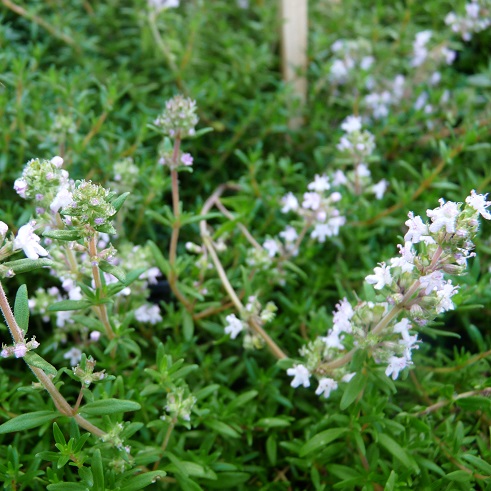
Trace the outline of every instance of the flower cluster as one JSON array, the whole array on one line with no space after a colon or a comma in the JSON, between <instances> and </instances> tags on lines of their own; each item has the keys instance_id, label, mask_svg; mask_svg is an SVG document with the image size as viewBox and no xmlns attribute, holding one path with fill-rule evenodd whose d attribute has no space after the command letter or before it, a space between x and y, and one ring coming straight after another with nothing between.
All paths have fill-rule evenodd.
<instances>
[{"instance_id":1,"label":"flower cluster","mask_svg":"<svg viewBox=\"0 0 491 491\"><path fill-rule=\"evenodd\" d=\"M198 400L192 395L185 396L187 388L177 387L167 394L167 402L165 409L169 414L160 418L166 420L170 419L175 421L182 420L187 422L190 421L191 411Z\"/></svg>"},{"instance_id":2,"label":"flower cluster","mask_svg":"<svg viewBox=\"0 0 491 491\"><path fill-rule=\"evenodd\" d=\"M2 345L2 349L0 353L0 357L5 358L12 356L16 358L21 358L25 356L28 351L35 349L39 347L40 343L36 341L34 336L30 341L26 341L18 342L11 346Z\"/></svg>"},{"instance_id":3,"label":"flower cluster","mask_svg":"<svg viewBox=\"0 0 491 491\"><path fill-rule=\"evenodd\" d=\"M71 202L63 207L60 213L64 216L66 221L78 229L85 235L90 236L94 234L94 230L109 233L114 233L110 220L116 213L116 209L110 204L110 192L101 186L90 181L81 180L75 183L75 187L71 196Z\"/></svg>"},{"instance_id":4,"label":"flower cluster","mask_svg":"<svg viewBox=\"0 0 491 491\"><path fill-rule=\"evenodd\" d=\"M81 358L80 363L72 368L75 377L79 379L84 387L88 388L92 383L103 380L106 377L105 370L98 372L94 372L96 361L91 357L87 358L84 354Z\"/></svg>"},{"instance_id":5,"label":"flower cluster","mask_svg":"<svg viewBox=\"0 0 491 491\"><path fill-rule=\"evenodd\" d=\"M190 98L186 98L181 95L177 95L166 102L165 109L161 115L155 119L154 124L160 128L163 134L169 135L170 137L182 139L188 136L193 136L195 133L195 127L198 122L198 117L196 114L196 102Z\"/></svg>"},{"instance_id":6,"label":"flower cluster","mask_svg":"<svg viewBox=\"0 0 491 491\"><path fill-rule=\"evenodd\" d=\"M359 302L354 308L345 297L337 306L333 314L333 325L325 337L319 338L302 349L301 353L306 361L288 370L288 375L293 376L292 386L310 386L310 377L313 373L320 379L317 393L327 395L336 388L338 382L346 382L353 374L346 373L344 367L356 350L364 350L378 363L386 363L386 375L397 379L401 371L412 364L412 351L418 348L419 342L415 329L428 323L441 313L454 308L452 298L459 290L445 274L457 275L465 273L468 258L474 256L472 240L478 229L480 216L490 221L491 214L487 209L491 204L484 195L471 191L462 210L462 203L440 200L440 206L426 211L428 222L410 212L406 223L408 230L404 237L404 245L398 245L400 255L374 268L374 274L366 276L366 281L384 296L379 302ZM345 361L340 364L335 360L342 354Z\"/></svg>"},{"instance_id":7,"label":"flower cluster","mask_svg":"<svg viewBox=\"0 0 491 491\"><path fill-rule=\"evenodd\" d=\"M368 41L361 39L359 40L338 40L332 44L331 49L335 57L332 61L329 72L330 79L335 84L341 85L346 83L359 69L364 72L368 71L374 62L374 58L371 55L371 46Z\"/></svg>"},{"instance_id":8,"label":"flower cluster","mask_svg":"<svg viewBox=\"0 0 491 491\"><path fill-rule=\"evenodd\" d=\"M491 2L484 0L471 0L471 2L465 5L465 15L458 15L453 11L447 14L445 18L445 23L450 26L453 32L460 34L464 41L470 41L474 33L480 32L488 28L491 24Z\"/></svg>"}]
</instances>

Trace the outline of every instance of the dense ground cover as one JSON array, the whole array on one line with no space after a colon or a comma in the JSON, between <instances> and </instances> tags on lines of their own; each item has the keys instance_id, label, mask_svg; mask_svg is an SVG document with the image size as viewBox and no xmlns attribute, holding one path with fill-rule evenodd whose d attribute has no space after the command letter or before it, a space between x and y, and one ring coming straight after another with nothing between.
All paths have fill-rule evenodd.
<instances>
[{"instance_id":1,"label":"dense ground cover","mask_svg":"<svg viewBox=\"0 0 491 491\"><path fill-rule=\"evenodd\" d=\"M157 8L163 2L78 2L69 7L59 0L16 3L3 0L0 12L0 161L1 307L7 321L1 326L0 388L0 477L6 490L271 489L388 489L491 489L489 333L491 263L490 218L485 195L490 189L490 2L379 2L319 0L310 2L308 100L305 107L296 106L291 88L281 81L278 11L273 1L187 0L176 8ZM305 124L293 131L288 120L300 111Z\"/></svg>"}]
</instances>

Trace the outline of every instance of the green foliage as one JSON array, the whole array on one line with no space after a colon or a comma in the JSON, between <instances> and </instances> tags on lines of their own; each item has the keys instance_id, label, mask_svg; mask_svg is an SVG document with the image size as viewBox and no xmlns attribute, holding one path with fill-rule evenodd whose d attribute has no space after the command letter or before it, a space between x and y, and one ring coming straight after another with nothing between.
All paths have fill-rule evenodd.
<instances>
[{"instance_id":1,"label":"green foliage","mask_svg":"<svg viewBox=\"0 0 491 491\"><path fill-rule=\"evenodd\" d=\"M309 92L305 105L296 104L292 88L281 80L278 2L250 0L248 9L241 9L234 0L183 0L180 7L151 13L145 1L65 2L4 2L0 10L0 191L0 219L10 227L4 243L10 243L20 226L33 219L46 226L37 232L52 255L35 260L23 258L20 250L0 265L0 275L21 331L35 335L41 345L20 357L0 358L0 478L5 490L260 490L307 489L323 490L488 489L491 477L490 424L490 224L483 222L466 276L459 277L460 290L453 298L457 308L418 330L422 341L413 353L413 366L394 381L384 373L386 365L369 360L360 349L350 361L349 371L357 374L325 399L314 394L316 387L292 389L286 370L296 367L299 349L328 333L338 299L377 302L381 294L363 281L378 263L397 254L396 243L403 243L408 210L422 216L440 197L461 203L472 189L485 194L491 183L489 29L476 34L466 43L443 22L450 9L464 13L464 2L369 2L354 0L309 2ZM302 231L303 217L281 212L281 198L290 192L301 198L316 175L353 172L351 159L336 148L344 133L339 126L350 115L364 115L363 128L374 134L375 152L367 158L373 184L385 179L389 186L381 199L343 189L339 203L347 224L322 244L306 229L297 254L269 257L262 245L290 226ZM101 202L89 206L91 224L69 225L67 209L59 215L39 212L40 202L22 200L12 188L27 161L38 154L40 161L60 154L72 179L84 181L104 201L108 222L97 226ZM181 142L182 151L194 156L193 168L180 166L175 177L158 162L160 153L173 152L173 138L163 140L155 120L176 92L196 100L199 122L195 134ZM352 56L374 56L372 71L354 70L343 83L333 82L334 43L340 39L354 44ZM258 333L232 339L223 332L230 313L249 326L264 314L272 314L261 326L287 356L277 362ZM375 117L365 97L391 90L398 74L407 80L402 96L389 104L387 116ZM431 29L430 56L423 66L412 66L415 35ZM233 303L202 236L208 236L243 309ZM449 65L440 59L443 45L457 50L457 60ZM206 207L209 196L220 189L219 206ZM179 206L173 204L173 177L179 181ZM11 344L7 323L0 330L3 344ZM170 255L175 230L179 230L175 260ZM52 398L58 390L72 411ZM289 121L299 116L304 123L294 130ZM45 374L44 386L35 378L36 368ZM0 260L14 253L1 245ZM94 258L91 237L100 239ZM278 308L272 313L265 308L270 300ZM426 107L415 104L426 93ZM83 220L81 208L71 214ZM72 284L71 297L63 289Z\"/></svg>"}]
</instances>

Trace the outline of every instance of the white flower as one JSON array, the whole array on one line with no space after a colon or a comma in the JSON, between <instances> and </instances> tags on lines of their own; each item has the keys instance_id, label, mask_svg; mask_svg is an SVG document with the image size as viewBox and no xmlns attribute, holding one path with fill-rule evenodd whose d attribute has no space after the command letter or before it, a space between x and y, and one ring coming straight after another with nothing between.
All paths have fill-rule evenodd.
<instances>
[{"instance_id":1,"label":"white flower","mask_svg":"<svg viewBox=\"0 0 491 491\"><path fill-rule=\"evenodd\" d=\"M334 186L343 185L347 183L347 179L345 174L340 170L338 170L334 173L333 180L333 184Z\"/></svg>"},{"instance_id":2,"label":"white flower","mask_svg":"<svg viewBox=\"0 0 491 491\"><path fill-rule=\"evenodd\" d=\"M180 1L181 0L148 0L148 3L149 7L153 8L159 11L165 8L174 8L179 7Z\"/></svg>"},{"instance_id":3,"label":"white flower","mask_svg":"<svg viewBox=\"0 0 491 491\"><path fill-rule=\"evenodd\" d=\"M466 203L480 213L483 218L489 220L491 219L491 213L485 209L491 205L491 201L486 201L487 194L484 195L480 194L476 194L475 190L471 190L471 195L466 198Z\"/></svg>"},{"instance_id":4,"label":"white flower","mask_svg":"<svg viewBox=\"0 0 491 491\"><path fill-rule=\"evenodd\" d=\"M50 205L50 210L56 213L62 208L70 206L73 202L73 197L71 192L68 189L64 188L59 190L57 194Z\"/></svg>"},{"instance_id":5,"label":"white flower","mask_svg":"<svg viewBox=\"0 0 491 491\"><path fill-rule=\"evenodd\" d=\"M91 341L93 342L97 342L100 338L101 334L101 332L97 331L91 331L89 336Z\"/></svg>"},{"instance_id":6,"label":"white flower","mask_svg":"<svg viewBox=\"0 0 491 491\"><path fill-rule=\"evenodd\" d=\"M34 228L32 224L28 223L20 228L16 237L13 243L14 250L23 249L24 252L29 259L37 259L41 256L47 256L48 252L39 244L40 240L40 237L34 233Z\"/></svg>"},{"instance_id":7,"label":"white flower","mask_svg":"<svg viewBox=\"0 0 491 491\"><path fill-rule=\"evenodd\" d=\"M412 243L407 241L404 246L399 244L398 246L401 256L401 257L392 258L390 261L392 267L400 267L403 273L406 272L411 272L414 268L414 262L415 254L412 247Z\"/></svg>"},{"instance_id":8,"label":"white flower","mask_svg":"<svg viewBox=\"0 0 491 491\"><path fill-rule=\"evenodd\" d=\"M333 327L336 332L342 332L352 333L352 328L350 320L354 314L354 310L349 302L345 296L336 306L337 311L333 311Z\"/></svg>"},{"instance_id":9,"label":"white flower","mask_svg":"<svg viewBox=\"0 0 491 491\"><path fill-rule=\"evenodd\" d=\"M311 237L318 240L321 243L325 242L326 238L332 236L332 232L330 226L326 223L320 223L322 224L317 224L311 234Z\"/></svg>"},{"instance_id":10,"label":"white flower","mask_svg":"<svg viewBox=\"0 0 491 491\"><path fill-rule=\"evenodd\" d=\"M345 348L343 344L339 335L340 333L335 330L336 329L331 329L326 337L321 337L320 339L325 343L327 348L331 348L335 349L344 350Z\"/></svg>"},{"instance_id":11,"label":"white flower","mask_svg":"<svg viewBox=\"0 0 491 491\"><path fill-rule=\"evenodd\" d=\"M163 320L160 314L160 308L156 305L144 304L134 311L135 318L140 322L153 324L154 325Z\"/></svg>"},{"instance_id":12,"label":"white flower","mask_svg":"<svg viewBox=\"0 0 491 491\"><path fill-rule=\"evenodd\" d=\"M388 266L382 262L379 267L374 267L374 275L368 275L365 279L368 284L373 284L375 289L379 290L383 288L385 285L389 285L392 281L392 277L390 273L390 266Z\"/></svg>"},{"instance_id":13,"label":"white flower","mask_svg":"<svg viewBox=\"0 0 491 491\"><path fill-rule=\"evenodd\" d=\"M268 253L269 258L273 258L279 251L280 250L277 242L273 239L267 239L263 244L264 250L265 248Z\"/></svg>"},{"instance_id":14,"label":"white flower","mask_svg":"<svg viewBox=\"0 0 491 491\"><path fill-rule=\"evenodd\" d=\"M319 384L317 389L315 390L316 395L323 395L324 398L328 398L330 395L331 391L336 390L338 387L338 383L333 379L324 377L319 380Z\"/></svg>"},{"instance_id":15,"label":"white flower","mask_svg":"<svg viewBox=\"0 0 491 491\"><path fill-rule=\"evenodd\" d=\"M388 184L388 182L384 179L382 179L382 180L372 186L372 191L375 195L376 199L381 200L387 188Z\"/></svg>"},{"instance_id":16,"label":"white flower","mask_svg":"<svg viewBox=\"0 0 491 491\"><path fill-rule=\"evenodd\" d=\"M358 131L360 131L362 126L361 117L352 115L349 115L344 121L341 125L341 129L347 133L352 133Z\"/></svg>"},{"instance_id":17,"label":"white flower","mask_svg":"<svg viewBox=\"0 0 491 491\"><path fill-rule=\"evenodd\" d=\"M302 207L305 209L311 209L315 211L316 210L320 207L321 201L321 197L318 193L314 192L310 192L308 193L304 193Z\"/></svg>"},{"instance_id":18,"label":"white flower","mask_svg":"<svg viewBox=\"0 0 491 491\"><path fill-rule=\"evenodd\" d=\"M282 210L281 208L282 213L286 213L290 211L295 211L298 209L299 205L297 198L293 195L294 194L290 192L281 199L281 203L283 204Z\"/></svg>"},{"instance_id":19,"label":"white flower","mask_svg":"<svg viewBox=\"0 0 491 491\"><path fill-rule=\"evenodd\" d=\"M365 71L369 70L370 66L371 67L375 60L374 57L370 56L366 56L362 58L360 62L360 68Z\"/></svg>"},{"instance_id":20,"label":"white flower","mask_svg":"<svg viewBox=\"0 0 491 491\"><path fill-rule=\"evenodd\" d=\"M15 357L18 358L24 357L28 350L26 344L24 343L19 343L15 345L13 352Z\"/></svg>"},{"instance_id":21,"label":"white flower","mask_svg":"<svg viewBox=\"0 0 491 491\"><path fill-rule=\"evenodd\" d=\"M326 175L318 176L320 175L315 175L314 181L309 184L308 186L308 190L317 192L319 193L327 190L330 189L330 185L328 179Z\"/></svg>"},{"instance_id":22,"label":"white flower","mask_svg":"<svg viewBox=\"0 0 491 491\"><path fill-rule=\"evenodd\" d=\"M430 232L434 233L438 232L441 228L445 227L447 233L455 233L455 224L459 211L458 204L450 201L445 203L443 199L439 200L441 206L432 210L427 209L427 216L432 219L432 223L429 228Z\"/></svg>"},{"instance_id":23,"label":"white flower","mask_svg":"<svg viewBox=\"0 0 491 491\"><path fill-rule=\"evenodd\" d=\"M0 221L0 237L4 237L7 234L8 230L8 225L2 221Z\"/></svg>"},{"instance_id":24,"label":"white flower","mask_svg":"<svg viewBox=\"0 0 491 491\"><path fill-rule=\"evenodd\" d=\"M58 156L56 156L51 159L51 163L52 163L58 168L60 168L63 164L64 161L62 157Z\"/></svg>"},{"instance_id":25,"label":"white flower","mask_svg":"<svg viewBox=\"0 0 491 491\"><path fill-rule=\"evenodd\" d=\"M395 380L398 378L400 371L404 369L408 365L408 361L405 357L401 357L391 356L389 359L389 364L385 372L386 376L392 376L392 379Z\"/></svg>"},{"instance_id":26,"label":"white flower","mask_svg":"<svg viewBox=\"0 0 491 491\"><path fill-rule=\"evenodd\" d=\"M22 198L26 198L26 194L25 193L27 189L28 185L24 178L19 178L15 180L14 185L14 189Z\"/></svg>"},{"instance_id":27,"label":"white flower","mask_svg":"<svg viewBox=\"0 0 491 491\"><path fill-rule=\"evenodd\" d=\"M411 328L411 324L407 318L402 318L399 322L395 324L393 329L395 333L399 333L403 334L404 333L408 333L409 329Z\"/></svg>"},{"instance_id":28,"label":"white flower","mask_svg":"<svg viewBox=\"0 0 491 491\"><path fill-rule=\"evenodd\" d=\"M437 296L440 301L436 307L437 313L441 313L449 310L453 310L455 307L451 299L452 296L457 293L458 287L453 286L450 280L446 281L437 292Z\"/></svg>"},{"instance_id":29,"label":"white flower","mask_svg":"<svg viewBox=\"0 0 491 491\"><path fill-rule=\"evenodd\" d=\"M228 324L225 327L225 333L230 335L231 339L235 339L244 328L244 326L241 320L237 318L235 314L231 314L225 317Z\"/></svg>"},{"instance_id":30,"label":"white flower","mask_svg":"<svg viewBox=\"0 0 491 491\"><path fill-rule=\"evenodd\" d=\"M445 284L443 274L441 271L435 271L429 275L421 276L419 281L422 287L425 291L425 294L428 295L434 290L441 290Z\"/></svg>"},{"instance_id":31,"label":"white flower","mask_svg":"<svg viewBox=\"0 0 491 491\"><path fill-rule=\"evenodd\" d=\"M291 387L296 388L301 385L307 388L311 385L309 380L310 374L307 368L304 365L300 364L294 367L287 370L287 374L294 377L291 383Z\"/></svg>"},{"instance_id":32,"label":"white flower","mask_svg":"<svg viewBox=\"0 0 491 491\"><path fill-rule=\"evenodd\" d=\"M279 236L285 240L285 242L290 243L294 242L298 237L298 234L296 230L291 226L287 226L284 231L280 232Z\"/></svg>"},{"instance_id":33,"label":"white flower","mask_svg":"<svg viewBox=\"0 0 491 491\"><path fill-rule=\"evenodd\" d=\"M419 243L422 239L423 236L428 235L429 232L426 224L424 224L420 216L414 216L413 212L408 212L409 219L405 223L406 226L408 226L408 231L404 237L405 242L410 242L414 244Z\"/></svg>"},{"instance_id":34,"label":"white flower","mask_svg":"<svg viewBox=\"0 0 491 491\"><path fill-rule=\"evenodd\" d=\"M82 353L80 349L73 347L63 355L63 358L69 360L72 367L76 366L80 361L82 357Z\"/></svg>"}]
</instances>

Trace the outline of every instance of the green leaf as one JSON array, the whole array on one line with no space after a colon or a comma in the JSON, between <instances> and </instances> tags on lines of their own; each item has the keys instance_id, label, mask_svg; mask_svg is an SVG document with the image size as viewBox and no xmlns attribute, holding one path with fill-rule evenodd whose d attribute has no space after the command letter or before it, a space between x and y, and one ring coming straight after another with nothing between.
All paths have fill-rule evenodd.
<instances>
[{"instance_id":1,"label":"green leaf","mask_svg":"<svg viewBox=\"0 0 491 491\"><path fill-rule=\"evenodd\" d=\"M111 398L107 399L91 402L80 408L80 412L90 416L107 415L122 412L137 411L141 409L140 404L130 400L122 400Z\"/></svg>"},{"instance_id":2,"label":"green leaf","mask_svg":"<svg viewBox=\"0 0 491 491\"><path fill-rule=\"evenodd\" d=\"M37 259L22 259L3 263L2 267L12 271L17 274L28 272L44 267L54 267L56 263L51 260L42 258Z\"/></svg>"},{"instance_id":3,"label":"green leaf","mask_svg":"<svg viewBox=\"0 0 491 491\"><path fill-rule=\"evenodd\" d=\"M48 306L47 311L52 312L60 311L64 311L81 310L90 307L92 304L86 300L64 300Z\"/></svg>"},{"instance_id":4,"label":"green leaf","mask_svg":"<svg viewBox=\"0 0 491 491\"><path fill-rule=\"evenodd\" d=\"M205 421L205 425L223 436L226 436L232 438L240 438L240 434L234 429L230 426L220 421L212 420Z\"/></svg>"},{"instance_id":5,"label":"green leaf","mask_svg":"<svg viewBox=\"0 0 491 491\"><path fill-rule=\"evenodd\" d=\"M460 471L455 471L450 473L445 476L445 479L456 482L468 482L472 480L473 476L467 472L459 470Z\"/></svg>"},{"instance_id":6,"label":"green leaf","mask_svg":"<svg viewBox=\"0 0 491 491\"><path fill-rule=\"evenodd\" d=\"M350 381L347 386L343 394L342 398L340 402L340 406L341 410L344 410L351 405L361 392L365 386L366 380L366 376L362 372L358 372Z\"/></svg>"},{"instance_id":7,"label":"green leaf","mask_svg":"<svg viewBox=\"0 0 491 491\"><path fill-rule=\"evenodd\" d=\"M43 236L48 238L65 241L75 241L81 239L82 235L79 230L46 230L43 234Z\"/></svg>"},{"instance_id":8,"label":"green leaf","mask_svg":"<svg viewBox=\"0 0 491 491\"><path fill-rule=\"evenodd\" d=\"M417 473L419 469L418 466L412 457L394 440L386 434L379 434L378 438L380 445L384 447L393 457L403 464L406 468L411 469Z\"/></svg>"},{"instance_id":9,"label":"green leaf","mask_svg":"<svg viewBox=\"0 0 491 491\"><path fill-rule=\"evenodd\" d=\"M277 444L276 435L272 434L268 437L268 438L266 442L266 453L270 462L272 466L276 466L277 458Z\"/></svg>"},{"instance_id":10,"label":"green leaf","mask_svg":"<svg viewBox=\"0 0 491 491\"><path fill-rule=\"evenodd\" d=\"M116 212L117 213L121 208L125 201L128 197L130 194L130 192L125 192L110 202L111 205L115 208Z\"/></svg>"},{"instance_id":11,"label":"green leaf","mask_svg":"<svg viewBox=\"0 0 491 491\"><path fill-rule=\"evenodd\" d=\"M125 271L121 268L112 264L107 261L104 260L99 262L99 267L102 271L112 275L118 279L121 283L125 284L126 280L126 275Z\"/></svg>"},{"instance_id":12,"label":"green leaf","mask_svg":"<svg viewBox=\"0 0 491 491\"><path fill-rule=\"evenodd\" d=\"M233 411L239 407L244 405L245 404L246 404L253 399L258 395L258 391L254 390L252 390L241 394L232 400L227 406L227 410L229 411Z\"/></svg>"},{"instance_id":13,"label":"green leaf","mask_svg":"<svg viewBox=\"0 0 491 491\"><path fill-rule=\"evenodd\" d=\"M259 420L256 424L256 426L264 428L270 428L287 427L291 425L290 421L288 421L286 417L266 417L268 418L263 418Z\"/></svg>"},{"instance_id":14,"label":"green leaf","mask_svg":"<svg viewBox=\"0 0 491 491\"><path fill-rule=\"evenodd\" d=\"M476 468L480 471L483 472L489 476L491 476L491 464L485 461L480 458L470 454L466 454L462 455L462 459L464 459L470 463Z\"/></svg>"},{"instance_id":15,"label":"green leaf","mask_svg":"<svg viewBox=\"0 0 491 491\"><path fill-rule=\"evenodd\" d=\"M23 357L26 363L31 366L39 368L48 375L56 376L57 372L57 369L38 354L32 351L28 351Z\"/></svg>"},{"instance_id":16,"label":"green leaf","mask_svg":"<svg viewBox=\"0 0 491 491\"><path fill-rule=\"evenodd\" d=\"M93 486L92 491L105 491L104 475L102 459L100 450L96 449L93 454L91 462L91 467L93 474L94 488Z\"/></svg>"},{"instance_id":17,"label":"green leaf","mask_svg":"<svg viewBox=\"0 0 491 491\"><path fill-rule=\"evenodd\" d=\"M202 215L192 215L184 217L181 217L181 225L184 225L193 223L204 220L208 220L214 218L223 218L223 214L216 212L212 212Z\"/></svg>"},{"instance_id":18,"label":"green leaf","mask_svg":"<svg viewBox=\"0 0 491 491\"><path fill-rule=\"evenodd\" d=\"M194 333L194 323L193 319L191 315L188 311L183 309L182 312L182 322L183 336L186 342L187 341L191 341L193 337Z\"/></svg>"},{"instance_id":19,"label":"green leaf","mask_svg":"<svg viewBox=\"0 0 491 491\"><path fill-rule=\"evenodd\" d=\"M157 245L152 241L148 241L147 244L152 254L154 260L159 269L166 275L168 275L171 269L170 263L165 258Z\"/></svg>"},{"instance_id":20,"label":"green leaf","mask_svg":"<svg viewBox=\"0 0 491 491\"><path fill-rule=\"evenodd\" d=\"M26 336L28 330L29 318L29 312L28 297L27 288L25 284L20 286L17 292L14 305L14 316L18 325Z\"/></svg>"},{"instance_id":21,"label":"green leaf","mask_svg":"<svg viewBox=\"0 0 491 491\"><path fill-rule=\"evenodd\" d=\"M89 491L89 489L86 485L79 483L67 482L63 482L61 483L57 483L48 485L46 489L49 491Z\"/></svg>"},{"instance_id":22,"label":"green leaf","mask_svg":"<svg viewBox=\"0 0 491 491\"><path fill-rule=\"evenodd\" d=\"M60 415L55 411L42 410L44 411L37 411L23 414L13 418L10 420L0 425L0 434L31 429L42 425L47 422L51 421Z\"/></svg>"},{"instance_id":23,"label":"green leaf","mask_svg":"<svg viewBox=\"0 0 491 491\"><path fill-rule=\"evenodd\" d=\"M300 449L299 453L300 457L304 457L310 453L316 451L325 447L331 442L337 439L348 431L346 428L333 428L331 429L325 430L317 434L304 444Z\"/></svg>"},{"instance_id":24,"label":"green leaf","mask_svg":"<svg viewBox=\"0 0 491 491\"><path fill-rule=\"evenodd\" d=\"M131 478L127 480L123 486L119 488L119 491L138 491L144 488L167 475L165 471L152 471Z\"/></svg>"}]
</instances>

